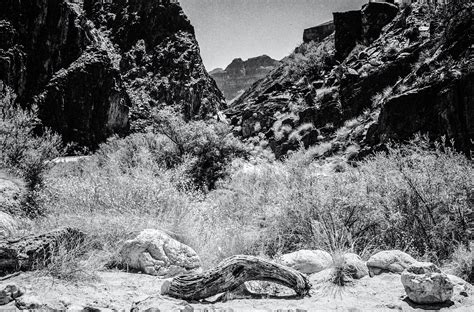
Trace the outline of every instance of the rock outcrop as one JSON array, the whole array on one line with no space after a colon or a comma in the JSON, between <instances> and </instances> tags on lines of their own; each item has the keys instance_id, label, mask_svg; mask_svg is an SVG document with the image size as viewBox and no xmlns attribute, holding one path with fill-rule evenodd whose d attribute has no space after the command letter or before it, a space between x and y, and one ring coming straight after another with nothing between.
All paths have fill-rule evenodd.
<instances>
[{"instance_id":1,"label":"rock outcrop","mask_svg":"<svg viewBox=\"0 0 474 312\"><path fill-rule=\"evenodd\" d=\"M330 254L324 251L320 250L300 250L291 253L285 254L281 256L281 263L284 265L299 271L306 274L311 274L319 272L330 267L332 263L332 258Z\"/></svg>"},{"instance_id":2,"label":"rock outcrop","mask_svg":"<svg viewBox=\"0 0 474 312\"><path fill-rule=\"evenodd\" d=\"M416 303L423 304L434 304L443 303L451 299L453 295L453 285L447 275L441 272L441 270L432 263L419 262L410 266L402 273L401 280L409 299Z\"/></svg>"},{"instance_id":3,"label":"rock outcrop","mask_svg":"<svg viewBox=\"0 0 474 312\"><path fill-rule=\"evenodd\" d=\"M123 125L128 125L128 109L131 103L120 77L119 71L114 69L110 59L104 50L89 50L84 53L66 69L60 70L54 75L45 87L45 91L38 96L36 102L40 109L40 117L46 125L59 131L66 142L75 142L82 146L89 146L94 142L103 142L113 134L125 134L128 129Z\"/></svg>"},{"instance_id":4,"label":"rock outcrop","mask_svg":"<svg viewBox=\"0 0 474 312\"><path fill-rule=\"evenodd\" d=\"M358 40L362 39L362 15L360 10L353 10L355 11L341 12L337 12L333 14L334 21L335 25L335 48L336 52L335 57L339 60L343 60L352 50L355 46Z\"/></svg>"},{"instance_id":5,"label":"rock outcrop","mask_svg":"<svg viewBox=\"0 0 474 312\"><path fill-rule=\"evenodd\" d=\"M280 63L266 55L255 57L244 61L239 58L233 60L224 70L220 69L216 69L210 72L210 74L214 79L227 100L231 101L246 90L255 82L264 77Z\"/></svg>"},{"instance_id":6,"label":"rock outcrop","mask_svg":"<svg viewBox=\"0 0 474 312\"><path fill-rule=\"evenodd\" d=\"M113 47L113 53L116 57L119 68L127 90L132 100L131 119L132 130L143 130L148 124L151 109L166 106L173 106L179 109L187 119L201 119L216 116L218 111L226 107L224 98L213 79L209 76L203 65L193 27L177 1L159 1L137 0L112 2L97 0L85 0L84 9L86 17L94 21L95 25L101 29L101 34L108 48Z\"/></svg>"},{"instance_id":7,"label":"rock outcrop","mask_svg":"<svg viewBox=\"0 0 474 312\"><path fill-rule=\"evenodd\" d=\"M427 5L417 3L398 8L392 4L371 2L358 11L352 11L334 14L335 33L315 44L300 46L264 78L255 83L232 103L226 113L235 133L248 143L272 150L276 157L280 158L302 146L320 145L314 158L342 158L350 161L362 158L376 151L384 150L384 145L390 141L405 141L420 133L429 135L430 139L437 140L444 136L447 142L454 141L455 148L469 155L472 148L473 129L472 36L473 26L469 8L457 10L456 16L446 21L449 11L435 11Z\"/></svg>"},{"instance_id":8,"label":"rock outcrop","mask_svg":"<svg viewBox=\"0 0 474 312\"><path fill-rule=\"evenodd\" d=\"M388 99L381 112L378 122L373 128L372 137L368 138L380 142L388 139L403 140L409 140L414 133L422 132L427 133L432 140L443 136L455 138L454 143L456 148L468 154L471 150L472 145L471 141L474 136L474 72L451 72L450 77L443 81L437 81L427 86L410 90Z\"/></svg>"},{"instance_id":9,"label":"rock outcrop","mask_svg":"<svg viewBox=\"0 0 474 312\"><path fill-rule=\"evenodd\" d=\"M319 42L333 33L335 29L335 25L333 21L329 21L329 22L324 23L314 27L309 28L304 30L303 35L303 41L304 43L308 43L312 41L315 42Z\"/></svg>"},{"instance_id":10,"label":"rock outcrop","mask_svg":"<svg viewBox=\"0 0 474 312\"><path fill-rule=\"evenodd\" d=\"M398 6L385 2L370 2L362 7L361 11L354 11L334 13L334 21L336 33L335 38L336 59L341 60L345 59L356 45L358 43L368 45L375 41L380 35L383 27L392 21L398 13Z\"/></svg>"},{"instance_id":11,"label":"rock outcrop","mask_svg":"<svg viewBox=\"0 0 474 312\"><path fill-rule=\"evenodd\" d=\"M200 273L201 269L200 264L200 259L194 250L188 246L181 243L172 238L163 232L158 230L149 229L143 231L134 239L125 242L120 251L120 255L123 263L128 268L134 269L148 274L166 278L182 274Z\"/></svg>"},{"instance_id":12,"label":"rock outcrop","mask_svg":"<svg viewBox=\"0 0 474 312\"><path fill-rule=\"evenodd\" d=\"M128 131L128 95L112 80L117 80L117 74L109 69L111 63L106 55L92 66L80 63L86 59L80 57L88 47L96 44L99 39L93 30L92 25L80 12L78 8L67 1L29 1L8 0L0 2L0 33L7 38L0 49L0 79L12 87L18 96L18 101L25 106L37 104L44 125L64 135L66 140L78 142L85 146L94 148L111 133ZM91 104L90 97L77 95L90 93L89 86L100 85L95 87L95 93L105 93ZM52 88L58 88L38 102L36 97L43 92L48 84ZM76 71L76 77L65 81L58 81L64 76L64 71ZM101 85L102 78L108 82ZM76 124L69 124L72 119ZM62 109L56 109L62 104ZM58 85L63 84L63 89Z\"/></svg>"},{"instance_id":13,"label":"rock outcrop","mask_svg":"<svg viewBox=\"0 0 474 312\"><path fill-rule=\"evenodd\" d=\"M370 275L372 276L387 272L394 273L401 273L407 268L412 265L418 263L415 259L409 255L401 251L397 250L389 250L385 251L382 251L375 254L370 257L366 264L369 270Z\"/></svg>"}]
</instances>

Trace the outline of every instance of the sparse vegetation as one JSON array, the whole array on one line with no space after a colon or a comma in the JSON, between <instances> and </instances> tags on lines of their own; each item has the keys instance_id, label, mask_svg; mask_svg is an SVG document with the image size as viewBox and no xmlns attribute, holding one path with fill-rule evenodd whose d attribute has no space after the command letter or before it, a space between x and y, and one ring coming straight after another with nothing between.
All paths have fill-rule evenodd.
<instances>
[{"instance_id":1,"label":"sparse vegetation","mask_svg":"<svg viewBox=\"0 0 474 312\"><path fill-rule=\"evenodd\" d=\"M31 216L37 215L42 213L39 205L37 201L37 194L41 189L43 185L44 176L49 166L48 161L53 159L61 154L61 141L60 137L49 130L42 128L39 120L37 116L37 110L34 106L31 110L25 110L19 107L14 104L15 96L8 88L0 96L0 169L5 169L18 176L24 180L27 191L22 206L22 211ZM36 134L41 131L40 135Z\"/></svg>"},{"instance_id":2,"label":"sparse vegetation","mask_svg":"<svg viewBox=\"0 0 474 312\"><path fill-rule=\"evenodd\" d=\"M319 78L323 69L331 68L335 63L333 52L333 43L329 40L326 44L320 44L315 42L303 43L285 60L286 69L289 77L295 80L299 79L304 76L310 81L313 81Z\"/></svg>"}]
</instances>

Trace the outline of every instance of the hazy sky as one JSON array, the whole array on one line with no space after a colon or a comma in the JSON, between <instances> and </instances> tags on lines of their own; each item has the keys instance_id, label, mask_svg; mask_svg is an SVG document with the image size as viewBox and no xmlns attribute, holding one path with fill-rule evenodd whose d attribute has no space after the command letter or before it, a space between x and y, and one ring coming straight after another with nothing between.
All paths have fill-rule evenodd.
<instances>
[{"instance_id":1,"label":"hazy sky","mask_svg":"<svg viewBox=\"0 0 474 312\"><path fill-rule=\"evenodd\" d=\"M243 59L266 54L276 59L280 59L289 54L302 41L303 29L314 26L332 19L332 11L344 11L359 8L369 0L180 0L181 5L194 26L205 66L209 71L217 67L225 68L233 59L239 57Z\"/></svg>"}]
</instances>

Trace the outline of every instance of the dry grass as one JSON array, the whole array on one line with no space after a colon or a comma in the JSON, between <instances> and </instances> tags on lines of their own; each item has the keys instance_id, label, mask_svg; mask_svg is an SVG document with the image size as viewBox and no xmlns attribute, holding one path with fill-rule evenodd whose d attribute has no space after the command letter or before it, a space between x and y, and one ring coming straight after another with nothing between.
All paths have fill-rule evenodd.
<instances>
[{"instance_id":1,"label":"dry grass","mask_svg":"<svg viewBox=\"0 0 474 312\"><path fill-rule=\"evenodd\" d=\"M88 278L81 273L108 268L112 264L121 262L116 253L124 241L133 237L140 231L147 228L161 229L194 248L200 256L205 268L215 265L224 258L237 254L252 254L270 257L297 249L352 250L360 255L374 246L379 249L392 248L406 250L416 257L426 255L432 259L447 259L464 235L458 225L464 212L470 208L468 200L474 184L472 163L463 156L441 146L434 150L428 150L421 142L405 148L392 148L389 154L381 154L359 163L357 169L349 166L339 173L315 160L315 156L327 150L328 146L322 146L296 152L283 161L235 161L226 178L218 183L216 189L206 194L195 191L186 172L187 164L170 169L155 163L149 152L137 146L121 156L112 151L77 163L59 164L46 176L44 189L38 194L45 216L25 225L24 232L33 232L63 226L74 226L88 234L88 244L69 254L59 253L45 270L48 274L67 279ZM346 283L347 267L336 255L333 282L338 285Z\"/></svg>"}]
</instances>

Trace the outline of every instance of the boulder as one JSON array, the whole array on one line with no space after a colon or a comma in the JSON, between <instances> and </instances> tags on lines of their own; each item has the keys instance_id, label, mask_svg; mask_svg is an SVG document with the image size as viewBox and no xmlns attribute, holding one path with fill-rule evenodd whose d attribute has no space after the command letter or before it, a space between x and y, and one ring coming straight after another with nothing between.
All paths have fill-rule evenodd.
<instances>
[{"instance_id":1,"label":"boulder","mask_svg":"<svg viewBox=\"0 0 474 312\"><path fill-rule=\"evenodd\" d=\"M368 269L366 263L356 254L352 253L348 253L343 255L344 263L345 261L345 266L347 269L352 278L357 279L363 278L369 274Z\"/></svg>"},{"instance_id":2,"label":"boulder","mask_svg":"<svg viewBox=\"0 0 474 312\"><path fill-rule=\"evenodd\" d=\"M417 262L414 258L407 254L401 251L397 250L388 250L379 252L371 256L367 262L367 266L369 271L370 276L378 275L385 272L398 273L402 272L411 265Z\"/></svg>"},{"instance_id":3,"label":"boulder","mask_svg":"<svg viewBox=\"0 0 474 312\"><path fill-rule=\"evenodd\" d=\"M160 230L150 229L145 229L136 238L125 242L120 251L120 255L124 264L128 267L148 274L166 278L181 274L192 273L198 273L201 271L200 258L192 248L184 244L179 242Z\"/></svg>"},{"instance_id":4,"label":"boulder","mask_svg":"<svg viewBox=\"0 0 474 312\"><path fill-rule=\"evenodd\" d=\"M418 262L408 267L401 275L401 280L409 299L418 304L433 304L442 303L450 300L453 294L453 284L445 273L442 273L440 269L432 263L426 262Z\"/></svg>"},{"instance_id":5,"label":"boulder","mask_svg":"<svg viewBox=\"0 0 474 312\"><path fill-rule=\"evenodd\" d=\"M281 258L281 262L285 265L306 274L311 274L319 272L331 266L333 261L331 255L327 252L320 250L300 250L295 252L284 254Z\"/></svg>"}]
</instances>

